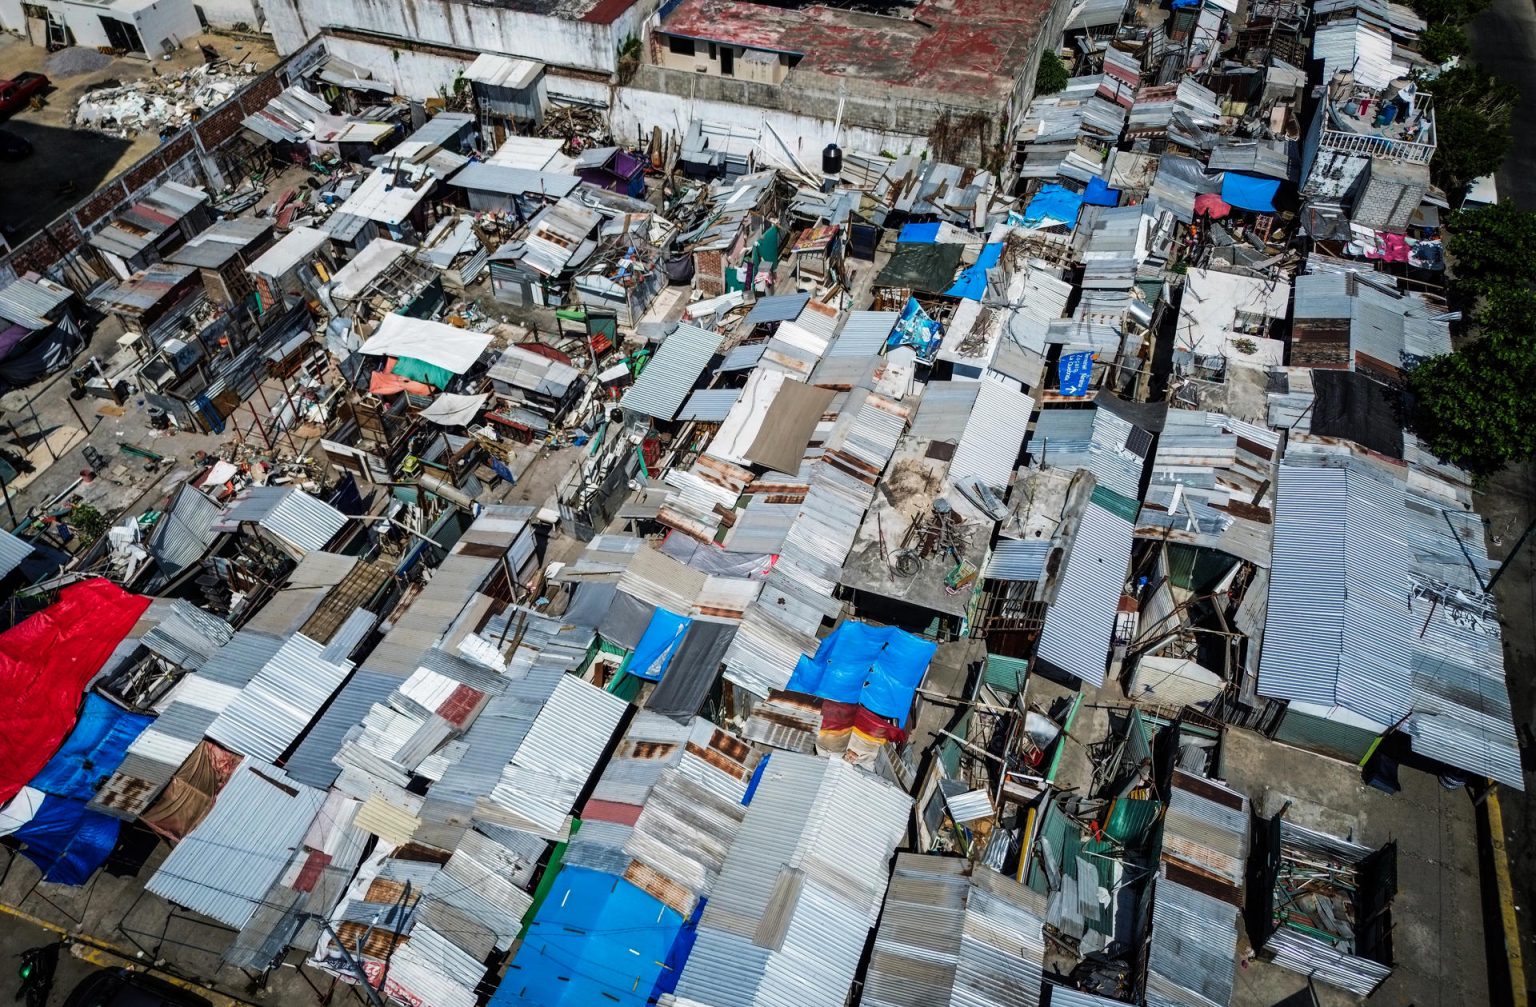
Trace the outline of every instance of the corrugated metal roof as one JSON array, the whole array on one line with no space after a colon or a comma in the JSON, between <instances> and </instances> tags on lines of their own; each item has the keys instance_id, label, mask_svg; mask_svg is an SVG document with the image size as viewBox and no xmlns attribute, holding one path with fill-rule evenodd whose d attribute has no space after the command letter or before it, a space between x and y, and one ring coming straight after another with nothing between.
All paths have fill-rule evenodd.
<instances>
[{"instance_id":1,"label":"corrugated metal roof","mask_svg":"<svg viewBox=\"0 0 1536 1007\"><path fill-rule=\"evenodd\" d=\"M448 180L448 184L462 188L502 195L518 196L528 194L537 194L545 198L556 199L568 196L581 182L574 174L560 174L486 162L475 162L467 165Z\"/></svg>"},{"instance_id":2,"label":"corrugated metal roof","mask_svg":"<svg viewBox=\"0 0 1536 1007\"><path fill-rule=\"evenodd\" d=\"M223 511L221 505L189 483L183 486L150 535L145 546L165 577L172 577L201 559L218 535L211 527Z\"/></svg>"},{"instance_id":3,"label":"corrugated metal roof","mask_svg":"<svg viewBox=\"0 0 1536 1007\"><path fill-rule=\"evenodd\" d=\"M1131 449L1137 430L1130 422L1102 408L1081 409L1056 408L1042 410L1029 443L1030 457L1038 463L1057 468L1080 468L1092 472L1099 484L1130 500L1138 500L1140 483L1146 458Z\"/></svg>"},{"instance_id":4,"label":"corrugated metal roof","mask_svg":"<svg viewBox=\"0 0 1536 1007\"><path fill-rule=\"evenodd\" d=\"M1103 684L1116 614L1127 574L1133 538L1132 524L1093 503L1086 507L1068 553L1056 601L1048 608L1037 651L1039 657L1095 686Z\"/></svg>"},{"instance_id":5,"label":"corrugated metal roof","mask_svg":"<svg viewBox=\"0 0 1536 1007\"><path fill-rule=\"evenodd\" d=\"M905 830L912 800L897 788L842 761L777 752L770 759L701 917L698 941L678 980L677 997L702 1003L812 1007L843 1007L885 890L889 858Z\"/></svg>"},{"instance_id":6,"label":"corrugated metal roof","mask_svg":"<svg viewBox=\"0 0 1536 1007\"><path fill-rule=\"evenodd\" d=\"M211 526L215 531L233 531L242 523L251 522L279 537L282 541L303 552L322 549L341 530L347 518L333 507L293 487L254 486L233 501L220 519Z\"/></svg>"},{"instance_id":7,"label":"corrugated metal roof","mask_svg":"<svg viewBox=\"0 0 1536 1007\"><path fill-rule=\"evenodd\" d=\"M245 759L224 787L208 816L174 848L145 886L146 890L180 906L196 911L237 929L244 927L280 874L287 867L325 799L324 793L294 781L280 770L259 760Z\"/></svg>"},{"instance_id":8,"label":"corrugated metal roof","mask_svg":"<svg viewBox=\"0 0 1536 1007\"><path fill-rule=\"evenodd\" d=\"M985 577L992 579L1015 582L1026 581L1040 581L1043 577L1045 564L1052 548L1052 542L1042 539L1030 540L999 539L988 562Z\"/></svg>"},{"instance_id":9,"label":"corrugated metal roof","mask_svg":"<svg viewBox=\"0 0 1536 1007\"><path fill-rule=\"evenodd\" d=\"M308 725L352 669L350 662L330 662L323 659L324 646L299 634L287 639L240 695L208 728L207 736L235 752L269 761L278 759Z\"/></svg>"},{"instance_id":10,"label":"corrugated metal roof","mask_svg":"<svg viewBox=\"0 0 1536 1007\"><path fill-rule=\"evenodd\" d=\"M620 401L621 407L632 412L665 421L673 419L720 346L722 335L683 322L663 342L633 385L625 393Z\"/></svg>"},{"instance_id":11,"label":"corrugated metal roof","mask_svg":"<svg viewBox=\"0 0 1536 1007\"><path fill-rule=\"evenodd\" d=\"M730 371L745 370L756 367L767 349L767 343L759 343L743 344L732 348L726 352L718 369L722 373Z\"/></svg>"},{"instance_id":12,"label":"corrugated metal roof","mask_svg":"<svg viewBox=\"0 0 1536 1007\"><path fill-rule=\"evenodd\" d=\"M0 530L0 578L6 577L31 555L34 549L32 544L17 537L8 531Z\"/></svg>"},{"instance_id":13,"label":"corrugated metal roof","mask_svg":"<svg viewBox=\"0 0 1536 1007\"><path fill-rule=\"evenodd\" d=\"M898 856L877 931L861 1003L870 1007L931 1007L945 1003L970 1007L1035 1007L1042 1002L1045 898L1022 884L986 868L957 858L903 853Z\"/></svg>"},{"instance_id":14,"label":"corrugated metal roof","mask_svg":"<svg viewBox=\"0 0 1536 1007\"><path fill-rule=\"evenodd\" d=\"M340 774L340 767L331 760L341 746L347 732L362 721L365 714L376 703L384 701L397 687L400 680L395 676L363 670L353 675L336 695L332 703L315 722L286 763L285 769L294 779L317 788L328 788Z\"/></svg>"},{"instance_id":15,"label":"corrugated metal roof","mask_svg":"<svg viewBox=\"0 0 1536 1007\"><path fill-rule=\"evenodd\" d=\"M51 281L16 279L0 290L0 318L36 331L48 328L52 323L48 318L74 294L71 290Z\"/></svg>"},{"instance_id":16,"label":"corrugated metal roof","mask_svg":"<svg viewBox=\"0 0 1536 1007\"><path fill-rule=\"evenodd\" d=\"M1232 1000L1236 973L1239 908L1162 876L1155 882L1147 981L1149 1001L1154 993L1171 1003L1193 1007L1226 1007Z\"/></svg>"},{"instance_id":17,"label":"corrugated metal roof","mask_svg":"<svg viewBox=\"0 0 1536 1007\"><path fill-rule=\"evenodd\" d=\"M724 420L741 395L741 389L703 389L692 392L676 418L682 421L698 421L719 423Z\"/></svg>"},{"instance_id":18,"label":"corrugated metal roof","mask_svg":"<svg viewBox=\"0 0 1536 1007\"><path fill-rule=\"evenodd\" d=\"M741 324L749 328L757 324L788 321L797 318L810 300L811 295L807 293L792 293L759 298Z\"/></svg>"},{"instance_id":19,"label":"corrugated metal roof","mask_svg":"<svg viewBox=\"0 0 1536 1007\"><path fill-rule=\"evenodd\" d=\"M951 485L959 485L967 480L978 479L990 487L1006 487L1019 457L1034 406L1031 397L1013 388L991 380L982 380L979 385L974 407L970 413L950 464L948 474Z\"/></svg>"},{"instance_id":20,"label":"corrugated metal roof","mask_svg":"<svg viewBox=\"0 0 1536 1007\"><path fill-rule=\"evenodd\" d=\"M574 677L561 677L487 799L496 808L488 815L483 801L480 810L488 819L553 839L563 838L573 803L591 775L629 705L623 700Z\"/></svg>"}]
</instances>

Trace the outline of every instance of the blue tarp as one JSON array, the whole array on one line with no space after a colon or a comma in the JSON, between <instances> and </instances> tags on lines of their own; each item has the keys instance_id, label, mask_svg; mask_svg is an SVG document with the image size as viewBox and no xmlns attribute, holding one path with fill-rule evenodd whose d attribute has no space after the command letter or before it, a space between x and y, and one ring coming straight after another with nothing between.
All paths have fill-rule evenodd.
<instances>
[{"instance_id":1,"label":"blue tarp","mask_svg":"<svg viewBox=\"0 0 1536 1007\"><path fill-rule=\"evenodd\" d=\"M1103 179L1096 176L1089 179L1082 202L1091 205L1114 207L1119 205L1120 191L1109 187Z\"/></svg>"},{"instance_id":2,"label":"blue tarp","mask_svg":"<svg viewBox=\"0 0 1536 1007\"><path fill-rule=\"evenodd\" d=\"M951 288L945 291L945 295L978 301L984 298L987 287L987 272L999 262L1003 247L1002 243L990 243L983 246L976 263L963 270Z\"/></svg>"},{"instance_id":3,"label":"blue tarp","mask_svg":"<svg viewBox=\"0 0 1536 1007\"><path fill-rule=\"evenodd\" d=\"M120 820L85 808L101 783L119 767L129 746L154 718L127 712L95 694L88 694L76 725L57 752L29 784L47 795L34 818L12 835L25 845L22 852L44 872L44 881L70 885L84 884L105 862L117 842Z\"/></svg>"},{"instance_id":4,"label":"blue tarp","mask_svg":"<svg viewBox=\"0 0 1536 1007\"><path fill-rule=\"evenodd\" d=\"M1083 201L1083 196L1056 183L1048 183L1039 190L1026 208L1023 217L1024 226L1037 228L1061 225L1071 229L1075 226Z\"/></svg>"},{"instance_id":5,"label":"blue tarp","mask_svg":"<svg viewBox=\"0 0 1536 1007\"><path fill-rule=\"evenodd\" d=\"M814 657L801 657L786 688L842 703L860 705L876 714L905 725L914 695L936 650L936 644L894 627L878 627L855 621L841 623L819 646Z\"/></svg>"},{"instance_id":6,"label":"blue tarp","mask_svg":"<svg viewBox=\"0 0 1536 1007\"><path fill-rule=\"evenodd\" d=\"M120 824L119 820L87 809L84 801L50 795L44 799L36 815L25 825L11 835L24 845L21 852L43 871L43 881L68 885L83 885L106 861L117 841Z\"/></svg>"},{"instance_id":7,"label":"blue tarp","mask_svg":"<svg viewBox=\"0 0 1536 1007\"><path fill-rule=\"evenodd\" d=\"M651 1001L667 965L682 968L672 957L685 921L680 914L626 880L590 869L566 865L560 871L491 1001L489 1007L588 1007L605 1004L615 1007L642 1007Z\"/></svg>"},{"instance_id":8,"label":"blue tarp","mask_svg":"<svg viewBox=\"0 0 1536 1007\"><path fill-rule=\"evenodd\" d=\"M125 756L128 747L153 721L153 717L128 713L100 696L88 693L83 709L75 726L61 747L30 783L35 788L56 796L89 801L102 782L113 774Z\"/></svg>"},{"instance_id":9,"label":"blue tarp","mask_svg":"<svg viewBox=\"0 0 1536 1007\"><path fill-rule=\"evenodd\" d=\"M894 327L887 344L892 349L904 345L909 345L915 348L920 359L927 361L934 357L942 341L942 326L929 316L914 297L909 297L909 301Z\"/></svg>"},{"instance_id":10,"label":"blue tarp","mask_svg":"<svg viewBox=\"0 0 1536 1007\"><path fill-rule=\"evenodd\" d=\"M1278 180L1259 178L1229 171L1224 176L1221 193L1222 200L1237 208L1259 212L1273 212L1275 209L1273 201L1280 185Z\"/></svg>"},{"instance_id":11,"label":"blue tarp","mask_svg":"<svg viewBox=\"0 0 1536 1007\"><path fill-rule=\"evenodd\" d=\"M926 244L936 242L940 227L938 222L932 223L912 223L903 226L898 235L898 243L911 243Z\"/></svg>"},{"instance_id":12,"label":"blue tarp","mask_svg":"<svg viewBox=\"0 0 1536 1007\"><path fill-rule=\"evenodd\" d=\"M1062 355L1058 363L1059 392L1062 396L1079 397L1086 394L1090 386L1093 367L1093 352L1079 352Z\"/></svg>"},{"instance_id":13,"label":"blue tarp","mask_svg":"<svg viewBox=\"0 0 1536 1007\"><path fill-rule=\"evenodd\" d=\"M626 669L628 674L651 681L659 681L683 640L692 621L689 617L675 614L663 608L657 607L645 632L637 644Z\"/></svg>"}]
</instances>

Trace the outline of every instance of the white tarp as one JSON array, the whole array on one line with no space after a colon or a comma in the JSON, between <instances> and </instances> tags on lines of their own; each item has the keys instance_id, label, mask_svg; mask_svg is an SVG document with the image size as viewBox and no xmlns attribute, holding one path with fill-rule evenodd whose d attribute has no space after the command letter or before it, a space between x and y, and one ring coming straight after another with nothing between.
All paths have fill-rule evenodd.
<instances>
[{"instance_id":1,"label":"white tarp","mask_svg":"<svg viewBox=\"0 0 1536 1007\"><path fill-rule=\"evenodd\" d=\"M439 425L449 427L466 425L471 422L488 399L488 394L465 395L461 394L444 393L440 395L430 404L420 412L420 416Z\"/></svg>"},{"instance_id":2,"label":"white tarp","mask_svg":"<svg viewBox=\"0 0 1536 1007\"><path fill-rule=\"evenodd\" d=\"M37 813L46 795L41 791L25 785L10 801L0 808L0 835L10 835L30 822Z\"/></svg>"},{"instance_id":3,"label":"white tarp","mask_svg":"<svg viewBox=\"0 0 1536 1007\"><path fill-rule=\"evenodd\" d=\"M447 370L455 374L463 374L476 362L493 339L489 334L463 330L446 324L389 313L384 317L375 333L360 348L361 353L382 356L410 357Z\"/></svg>"}]
</instances>

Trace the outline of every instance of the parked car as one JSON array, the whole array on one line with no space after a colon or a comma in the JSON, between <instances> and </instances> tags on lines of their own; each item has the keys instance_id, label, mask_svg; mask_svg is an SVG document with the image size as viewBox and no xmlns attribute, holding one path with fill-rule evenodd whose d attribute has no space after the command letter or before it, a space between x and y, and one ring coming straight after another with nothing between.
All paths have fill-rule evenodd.
<instances>
[{"instance_id":1,"label":"parked car","mask_svg":"<svg viewBox=\"0 0 1536 1007\"><path fill-rule=\"evenodd\" d=\"M0 160L20 160L32 154L34 147L27 139L7 130L0 130Z\"/></svg>"},{"instance_id":2,"label":"parked car","mask_svg":"<svg viewBox=\"0 0 1536 1007\"><path fill-rule=\"evenodd\" d=\"M50 86L50 81L45 75L33 72L24 72L8 80L0 80L0 115L8 115L29 105L32 99L46 91Z\"/></svg>"},{"instance_id":3,"label":"parked car","mask_svg":"<svg viewBox=\"0 0 1536 1007\"><path fill-rule=\"evenodd\" d=\"M107 968L93 973L78 984L69 994L63 1007L212 1007L209 1000L183 988L145 974L122 968Z\"/></svg>"}]
</instances>

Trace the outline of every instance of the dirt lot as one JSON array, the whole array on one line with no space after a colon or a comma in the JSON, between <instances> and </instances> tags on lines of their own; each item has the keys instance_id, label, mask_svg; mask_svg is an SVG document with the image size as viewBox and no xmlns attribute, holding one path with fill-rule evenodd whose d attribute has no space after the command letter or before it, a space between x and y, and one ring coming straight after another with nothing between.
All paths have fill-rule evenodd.
<instances>
[{"instance_id":1,"label":"dirt lot","mask_svg":"<svg viewBox=\"0 0 1536 1007\"><path fill-rule=\"evenodd\" d=\"M31 156L17 162L0 161L0 228L11 243L23 241L109 179L153 150L161 140L154 132L143 132L128 140L70 126L70 118L77 101L90 86L112 78L125 83L151 76L155 70L164 75L203 63L199 44L207 44L232 62L250 62L262 70L278 61L270 44L216 35L193 37L172 59L113 58L98 70L63 76L56 67L69 60L52 59L46 49L13 36L0 35L0 78L9 78L24 71L47 73L53 86L42 109L25 109L0 122L0 127L31 141L35 151Z\"/></svg>"}]
</instances>

